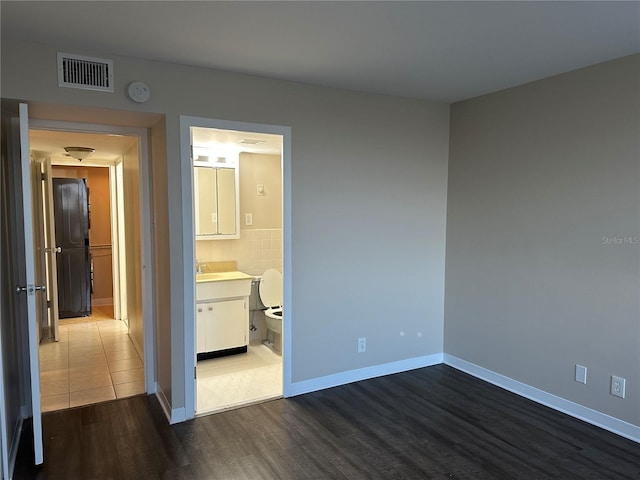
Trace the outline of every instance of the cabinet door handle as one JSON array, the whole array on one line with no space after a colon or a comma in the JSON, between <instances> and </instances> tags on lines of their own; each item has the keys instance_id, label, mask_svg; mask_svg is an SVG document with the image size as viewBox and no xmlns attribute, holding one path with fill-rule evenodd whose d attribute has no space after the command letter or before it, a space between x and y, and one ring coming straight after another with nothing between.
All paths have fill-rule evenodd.
<instances>
[{"instance_id":1,"label":"cabinet door handle","mask_svg":"<svg viewBox=\"0 0 640 480\"><path fill-rule=\"evenodd\" d=\"M209 311L212 311L213 309L212 305L211 307L210 305L208 308Z\"/></svg>"},{"instance_id":2,"label":"cabinet door handle","mask_svg":"<svg viewBox=\"0 0 640 480\"><path fill-rule=\"evenodd\" d=\"M203 311L202 308L198 308L198 312L201 313Z\"/></svg>"}]
</instances>

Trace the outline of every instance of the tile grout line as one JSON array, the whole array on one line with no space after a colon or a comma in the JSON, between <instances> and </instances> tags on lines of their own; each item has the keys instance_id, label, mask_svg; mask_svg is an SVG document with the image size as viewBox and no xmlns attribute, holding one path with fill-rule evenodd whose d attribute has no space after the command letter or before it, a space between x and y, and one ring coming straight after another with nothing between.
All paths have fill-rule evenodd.
<instances>
[{"instance_id":1,"label":"tile grout line","mask_svg":"<svg viewBox=\"0 0 640 480\"><path fill-rule=\"evenodd\" d=\"M103 339L102 332L98 325L96 324L100 338L101 346L103 350L103 354L105 355L105 360L106 362L112 389L113 389L114 396L116 399L118 398L112 374L111 367L105 348Z\"/></svg>"},{"instance_id":2,"label":"tile grout line","mask_svg":"<svg viewBox=\"0 0 640 480\"><path fill-rule=\"evenodd\" d=\"M104 344L102 333L102 330L98 327L101 341L107 362L107 366L109 373L114 394L118 398L124 398L130 395L122 396L124 397L119 397L115 386L115 382L112 374L135 369L130 368L122 370L115 372L112 371L111 362L108 357ZM121 336L131 342L129 335L128 329L121 333ZM138 354L134 348L135 358L143 363ZM129 383L137 383L134 381L130 382L123 382L117 385L123 385ZM116 321L114 318L110 320ZM126 359L118 359L121 360L128 360ZM124 325L124 323L121 324Z\"/></svg>"},{"instance_id":3,"label":"tile grout line","mask_svg":"<svg viewBox=\"0 0 640 480\"><path fill-rule=\"evenodd\" d=\"M98 320L88 318L83 322L79 322L68 325L61 325L60 327L66 337L67 346L62 349L66 354L65 366L64 370L66 373L66 406L46 411L57 411L71 408L71 397L72 393L84 392L101 388L111 387L111 393L115 399L124 398L131 395L118 396L113 375L112 366L107 353L105 342L107 338L103 335L110 334L111 339L124 338L130 342L127 329L122 329L123 324L119 323L113 318L108 318L105 316L104 321L112 322L102 328ZM74 345L78 344L78 348L82 348L93 343L92 337L97 329L101 352L103 356L109 377L110 384L103 387L95 387L87 388L71 392L71 337L75 337ZM137 351L134 349L135 359L142 363ZM76 325L84 325L85 328L79 327L70 332L69 329ZM73 406L84 406L92 404L96 402L91 402ZM123 384L132 383L136 383L137 381L123 382ZM95 374L86 376L94 379ZM133 368L129 368L124 370L133 370ZM42 383L42 376L39 381ZM81 355L80 360L84 358Z\"/></svg>"}]
</instances>

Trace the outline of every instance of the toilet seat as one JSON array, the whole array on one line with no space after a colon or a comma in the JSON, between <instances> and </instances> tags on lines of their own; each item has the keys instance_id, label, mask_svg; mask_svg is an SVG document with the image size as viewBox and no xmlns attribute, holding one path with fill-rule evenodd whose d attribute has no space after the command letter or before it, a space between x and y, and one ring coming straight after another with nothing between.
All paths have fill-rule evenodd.
<instances>
[{"instance_id":1,"label":"toilet seat","mask_svg":"<svg viewBox=\"0 0 640 480\"><path fill-rule=\"evenodd\" d=\"M278 310L280 311L280 315L272 318L282 318L283 292L283 278L281 273L275 269L267 269L262 276L259 286L259 293L261 301L267 308L267 315L270 311L274 313Z\"/></svg>"},{"instance_id":2,"label":"toilet seat","mask_svg":"<svg viewBox=\"0 0 640 480\"><path fill-rule=\"evenodd\" d=\"M283 315L283 308L281 307L275 307L273 308L269 308L265 311L265 315L271 318L281 320Z\"/></svg>"}]
</instances>

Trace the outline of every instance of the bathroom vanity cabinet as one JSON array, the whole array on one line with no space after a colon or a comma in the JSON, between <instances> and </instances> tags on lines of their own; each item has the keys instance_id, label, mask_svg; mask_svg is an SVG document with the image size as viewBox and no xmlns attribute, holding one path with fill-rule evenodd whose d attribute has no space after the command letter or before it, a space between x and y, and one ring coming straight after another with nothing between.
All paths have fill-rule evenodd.
<instances>
[{"instance_id":1,"label":"bathroom vanity cabinet","mask_svg":"<svg viewBox=\"0 0 640 480\"><path fill-rule=\"evenodd\" d=\"M229 353L238 353L246 350L249 337L249 299L252 277L241 272L221 272L200 275L196 276L196 353L201 356Z\"/></svg>"},{"instance_id":2,"label":"bathroom vanity cabinet","mask_svg":"<svg viewBox=\"0 0 640 480\"><path fill-rule=\"evenodd\" d=\"M248 335L246 325L248 325L248 312L247 301L243 299L230 300L204 303L198 303L196 308L197 340L197 353L213 352L246 346Z\"/></svg>"}]
</instances>

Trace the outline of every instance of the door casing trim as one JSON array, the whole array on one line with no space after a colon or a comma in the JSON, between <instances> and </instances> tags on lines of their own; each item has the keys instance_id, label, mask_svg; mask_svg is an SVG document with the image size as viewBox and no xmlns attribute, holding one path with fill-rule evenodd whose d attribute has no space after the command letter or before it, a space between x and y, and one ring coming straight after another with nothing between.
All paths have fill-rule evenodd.
<instances>
[{"instance_id":1,"label":"door casing trim","mask_svg":"<svg viewBox=\"0 0 640 480\"><path fill-rule=\"evenodd\" d=\"M292 325L292 270L291 266L292 238L291 179L291 127L182 115L180 119L180 150L181 154L180 171L182 183L182 217L183 221L182 236L183 275L185 280L183 288L184 356L185 420L195 418L195 377L194 373L195 359L195 281L185 281L194 277L195 249L193 199L193 185L190 144L190 130L192 126L218 129L281 135L283 140L282 149L283 223L283 323L282 346L283 370L283 397L292 396L291 379Z\"/></svg>"}]
</instances>

